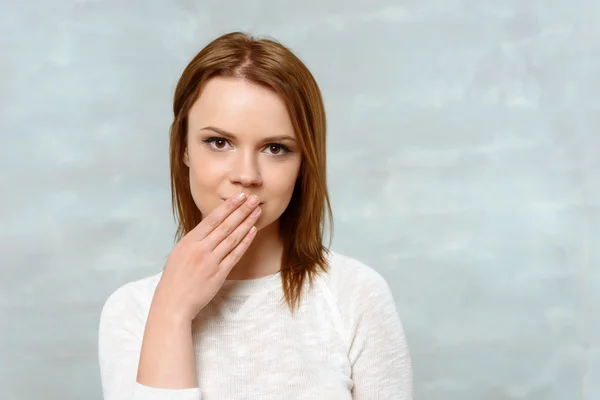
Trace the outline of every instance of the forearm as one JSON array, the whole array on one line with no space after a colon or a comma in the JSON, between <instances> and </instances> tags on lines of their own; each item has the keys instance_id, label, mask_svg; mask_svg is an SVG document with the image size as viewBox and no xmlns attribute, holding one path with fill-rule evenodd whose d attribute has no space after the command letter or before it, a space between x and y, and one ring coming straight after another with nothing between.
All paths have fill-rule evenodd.
<instances>
[{"instance_id":1,"label":"forearm","mask_svg":"<svg viewBox=\"0 0 600 400\"><path fill-rule=\"evenodd\" d=\"M138 369L137 380L140 384L151 387L169 389L179 389L194 388L198 386L195 363L195 354L192 337L191 321L175 317L166 312L157 304L152 304L146 324L142 345Z\"/></svg>"}]
</instances>

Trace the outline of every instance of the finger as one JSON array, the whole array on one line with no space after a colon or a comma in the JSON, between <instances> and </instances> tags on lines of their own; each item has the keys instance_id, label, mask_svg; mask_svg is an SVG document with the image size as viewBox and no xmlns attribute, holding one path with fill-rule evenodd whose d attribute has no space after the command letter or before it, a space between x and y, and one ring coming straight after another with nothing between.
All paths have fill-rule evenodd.
<instances>
[{"instance_id":1,"label":"finger","mask_svg":"<svg viewBox=\"0 0 600 400\"><path fill-rule=\"evenodd\" d=\"M238 262L245 253L254 239L257 233L257 229L254 225L247 233L236 247L229 252L226 256L221 262L219 266L220 272L227 276L233 268Z\"/></svg>"},{"instance_id":2,"label":"finger","mask_svg":"<svg viewBox=\"0 0 600 400\"><path fill-rule=\"evenodd\" d=\"M199 241L204 239L213 231L233 212L239 208L242 203L246 200L246 196L243 192L229 198L225 202L210 213L186 235L192 240Z\"/></svg>"},{"instance_id":3,"label":"finger","mask_svg":"<svg viewBox=\"0 0 600 400\"><path fill-rule=\"evenodd\" d=\"M235 249L238 245L246 236L251 229L256 223L260 215L261 211L260 207L257 207L249 216L226 237L219 243L213 251L213 255L218 262L221 262L229 253ZM220 230L220 228L215 231L215 232Z\"/></svg>"},{"instance_id":4,"label":"finger","mask_svg":"<svg viewBox=\"0 0 600 400\"><path fill-rule=\"evenodd\" d=\"M259 200L257 196L253 195L249 197L249 199L240 206L226 218L221 222L219 226L210 232L203 241L209 250L214 250L217 246L234 232L240 225L259 205ZM251 225L246 228L250 229Z\"/></svg>"}]
</instances>

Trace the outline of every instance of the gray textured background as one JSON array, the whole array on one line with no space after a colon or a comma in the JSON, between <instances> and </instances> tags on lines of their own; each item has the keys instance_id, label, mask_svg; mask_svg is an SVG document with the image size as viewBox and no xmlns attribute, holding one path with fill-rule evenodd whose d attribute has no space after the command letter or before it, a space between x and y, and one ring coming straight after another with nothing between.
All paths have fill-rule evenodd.
<instances>
[{"instance_id":1,"label":"gray textured background","mask_svg":"<svg viewBox=\"0 0 600 400\"><path fill-rule=\"evenodd\" d=\"M600 400L600 23L599 0L412 0L210 1L110 0L84 1L0 0L0 251L0 383L2 399L101 399L96 352L98 315L105 298L122 283L157 272L170 249L174 227L170 211L168 179L168 129L173 88L184 66L202 46L219 34L236 29L271 35L293 48L315 74L324 92L329 118L329 174L337 228L333 248L368 263L385 275L393 288L412 351L417 398L430 400L479 399Z\"/></svg>"}]
</instances>

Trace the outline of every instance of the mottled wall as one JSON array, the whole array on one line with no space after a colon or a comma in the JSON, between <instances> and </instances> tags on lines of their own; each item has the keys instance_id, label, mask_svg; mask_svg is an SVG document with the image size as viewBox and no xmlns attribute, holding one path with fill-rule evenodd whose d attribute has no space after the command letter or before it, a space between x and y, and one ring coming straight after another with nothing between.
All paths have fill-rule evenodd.
<instances>
[{"instance_id":1,"label":"mottled wall","mask_svg":"<svg viewBox=\"0 0 600 400\"><path fill-rule=\"evenodd\" d=\"M430 400L479 399L600 400L600 2L593 0L396 0L226 1L0 0L0 251L0 383L2 399L101 399L96 353L98 314L108 294L125 282L156 272L170 249L173 230L168 187L167 137L172 93L178 74L196 51L217 35L234 28L271 35L292 47L313 70L323 90L329 115L329 174L337 228L333 248L367 262L383 274L393 288L412 350L417 398Z\"/></svg>"}]
</instances>

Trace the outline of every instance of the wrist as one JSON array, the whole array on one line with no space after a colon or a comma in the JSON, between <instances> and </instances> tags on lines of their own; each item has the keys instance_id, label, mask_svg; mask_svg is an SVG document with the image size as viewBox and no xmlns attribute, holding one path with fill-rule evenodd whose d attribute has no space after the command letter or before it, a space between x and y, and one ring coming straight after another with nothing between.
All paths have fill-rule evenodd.
<instances>
[{"instance_id":1,"label":"wrist","mask_svg":"<svg viewBox=\"0 0 600 400\"><path fill-rule=\"evenodd\" d=\"M174 328L179 327L184 328L191 327L192 320L183 310L167 305L169 303L161 302L159 298L155 298L152 303L149 311L148 320L156 321L163 325L167 325Z\"/></svg>"}]
</instances>

